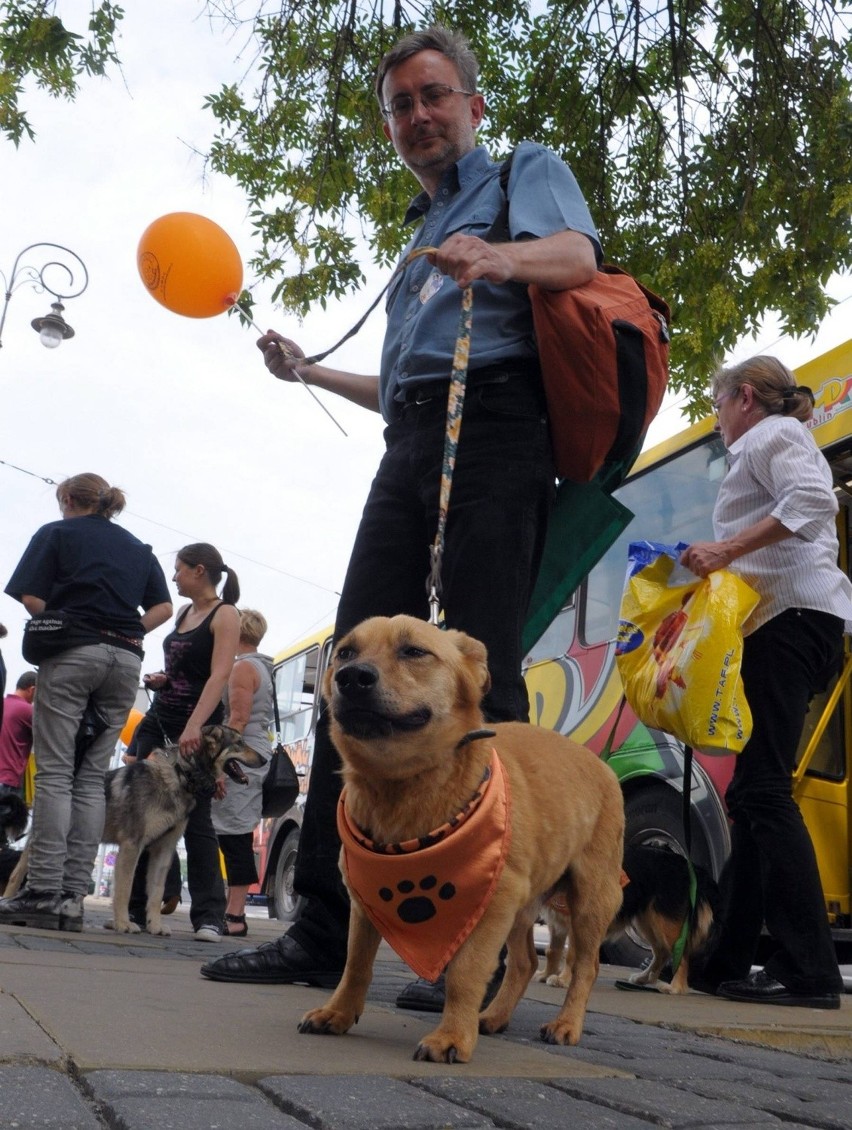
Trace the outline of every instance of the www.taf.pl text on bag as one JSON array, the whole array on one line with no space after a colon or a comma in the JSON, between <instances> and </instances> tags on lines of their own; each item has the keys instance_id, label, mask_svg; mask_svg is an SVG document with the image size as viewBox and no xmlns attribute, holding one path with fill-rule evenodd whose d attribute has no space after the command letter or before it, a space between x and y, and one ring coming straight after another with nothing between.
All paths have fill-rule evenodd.
<instances>
[{"instance_id":1,"label":"www.taf.pl text on bag","mask_svg":"<svg viewBox=\"0 0 852 1130\"><path fill-rule=\"evenodd\" d=\"M616 265L603 265L588 284L558 292L531 285L529 291L558 477L585 483L600 475L606 489L613 490L626 475L639 452L649 425L660 408L668 378L670 310L668 304ZM513 154L501 165L500 182L507 201L486 239L509 240L507 189Z\"/></svg>"}]
</instances>

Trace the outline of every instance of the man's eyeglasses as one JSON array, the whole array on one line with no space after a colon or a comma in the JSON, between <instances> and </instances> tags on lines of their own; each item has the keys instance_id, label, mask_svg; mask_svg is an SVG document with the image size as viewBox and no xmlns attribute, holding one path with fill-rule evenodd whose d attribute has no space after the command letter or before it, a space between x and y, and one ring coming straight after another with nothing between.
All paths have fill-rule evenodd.
<instances>
[{"instance_id":1,"label":"man's eyeglasses","mask_svg":"<svg viewBox=\"0 0 852 1130\"><path fill-rule=\"evenodd\" d=\"M426 110L440 110L448 101L452 95L459 94L466 96L472 96L472 92L452 87L445 84L431 84L421 89L417 95L401 94L396 96L387 104L381 107L382 112L385 117L400 120L410 117L414 110L416 99L420 102Z\"/></svg>"}]
</instances>

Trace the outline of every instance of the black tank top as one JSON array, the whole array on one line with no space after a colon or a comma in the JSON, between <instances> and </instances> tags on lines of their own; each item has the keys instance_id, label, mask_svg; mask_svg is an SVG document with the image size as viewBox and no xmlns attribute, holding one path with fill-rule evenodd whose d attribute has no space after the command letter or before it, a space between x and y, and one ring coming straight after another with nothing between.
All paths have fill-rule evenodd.
<instances>
[{"instance_id":1,"label":"black tank top","mask_svg":"<svg viewBox=\"0 0 852 1130\"><path fill-rule=\"evenodd\" d=\"M211 629L212 620L224 602L219 602L199 625L184 633L178 630L189 609L185 609L176 621L174 630L164 639L163 645L165 660L164 669L169 678L168 685L155 693L152 709L163 720L185 722L193 712L210 674L213 654L214 638ZM219 723L224 716L224 708L220 702L204 724Z\"/></svg>"}]
</instances>

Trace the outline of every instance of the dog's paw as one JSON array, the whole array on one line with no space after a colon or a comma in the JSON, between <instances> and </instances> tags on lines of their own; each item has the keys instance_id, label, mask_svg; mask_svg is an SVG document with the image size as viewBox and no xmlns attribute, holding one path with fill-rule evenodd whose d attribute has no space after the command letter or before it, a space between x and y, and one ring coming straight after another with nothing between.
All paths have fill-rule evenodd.
<instances>
[{"instance_id":1,"label":"dog's paw","mask_svg":"<svg viewBox=\"0 0 852 1130\"><path fill-rule=\"evenodd\" d=\"M128 933L133 934L141 932L141 928L135 923L129 920L125 922L120 922L116 923L113 919L109 919L104 922L104 929L120 933Z\"/></svg>"},{"instance_id":2,"label":"dog's paw","mask_svg":"<svg viewBox=\"0 0 852 1130\"><path fill-rule=\"evenodd\" d=\"M580 1041L581 1031L575 1031L574 1026L569 1022L559 1021L558 1019L540 1026L540 1038L546 1043L554 1045L563 1045L576 1046Z\"/></svg>"},{"instance_id":3,"label":"dog's paw","mask_svg":"<svg viewBox=\"0 0 852 1130\"><path fill-rule=\"evenodd\" d=\"M353 1024L357 1023L358 1016L348 1016L341 1011L325 1007L311 1010L304 1015L298 1025L298 1031L303 1034L318 1034L341 1035L346 1033Z\"/></svg>"},{"instance_id":4,"label":"dog's paw","mask_svg":"<svg viewBox=\"0 0 852 1130\"><path fill-rule=\"evenodd\" d=\"M438 1030L425 1037L416 1048L413 1059L417 1061L452 1064L459 1063L465 1063L470 1060L473 1048L465 1046L466 1042L451 1034L443 1034Z\"/></svg>"},{"instance_id":5,"label":"dog's paw","mask_svg":"<svg viewBox=\"0 0 852 1130\"><path fill-rule=\"evenodd\" d=\"M546 977L546 983L548 986L566 989L570 986L571 980L570 974L566 973L559 974L552 974Z\"/></svg>"},{"instance_id":6,"label":"dog's paw","mask_svg":"<svg viewBox=\"0 0 852 1130\"><path fill-rule=\"evenodd\" d=\"M495 1035L503 1032L508 1028L509 1022L509 1018L502 1014L490 1014L490 1008L487 1012L480 1015L478 1025L480 1034L487 1035Z\"/></svg>"},{"instance_id":7,"label":"dog's paw","mask_svg":"<svg viewBox=\"0 0 852 1130\"><path fill-rule=\"evenodd\" d=\"M395 908L397 916L406 924L419 924L430 920L439 912L435 900L448 901L454 898L457 892L453 883L446 882L439 886L437 877L428 874L417 883L413 880L406 879L397 883L395 891L388 887L383 887L378 890L378 896L383 902L390 903L398 902Z\"/></svg>"},{"instance_id":8,"label":"dog's paw","mask_svg":"<svg viewBox=\"0 0 852 1130\"><path fill-rule=\"evenodd\" d=\"M146 929L150 935L157 936L167 937L171 936L171 928L167 925L161 922L154 922L152 921L147 924Z\"/></svg>"},{"instance_id":9,"label":"dog's paw","mask_svg":"<svg viewBox=\"0 0 852 1130\"><path fill-rule=\"evenodd\" d=\"M641 971L630 975L628 979L629 983L639 985L644 985L656 983L656 978L651 978L650 969L645 969Z\"/></svg>"}]
</instances>

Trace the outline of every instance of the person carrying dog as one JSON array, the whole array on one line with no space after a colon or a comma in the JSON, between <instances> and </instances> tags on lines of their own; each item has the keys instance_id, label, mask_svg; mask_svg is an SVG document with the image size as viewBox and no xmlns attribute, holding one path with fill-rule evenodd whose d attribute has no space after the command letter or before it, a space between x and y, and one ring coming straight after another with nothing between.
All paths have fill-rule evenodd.
<instances>
[{"instance_id":1,"label":"person carrying dog","mask_svg":"<svg viewBox=\"0 0 852 1130\"><path fill-rule=\"evenodd\" d=\"M368 497L348 567L336 617L336 639L370 616L405 613L425 619L429 613L425 581L430 569L429 544L436 530L449 387L463 290L472 283L474 311L463 422L454 476L442 571L445 622L486 643L492 684L483 706L489 720L528 720L529 707L522 671L521 631L538 568L554 493L555 475L527 286L533 282L554 290L584 284L593 277L602 255L595 228L573 173L552 151L526 141L517 148L508 185L510 243L490 243L483 239L504 207L499 168L475 137L486 107L477 87L478 63L464 36L437 26L405 36L381 60L374 84L386 137L423 189L406 210L405 223L420 223L405 254L418 246L438 248L409 262L393 282L387 301L387 326L379 375L359 375L305 362L299 345L271 330L257 341L268 370L280 380L303 380L384 415L386 449ZM201 973L213 980L333 985L341 977L346 951L348 902L338 869L339 841L335 825L340 765L323 715L318 725L296 872L296 890L306 898L300 916L281 939L204 965ZM442 1010L443 986L416 985L401 1004Z\"/></svg>"},{"instance_id":2,"label":"person carrying dog","mask_svg":"<svg viewBox=\"0 0 852 1130\"><path fill-rule=\"evenodd\" d=\"M732 823L731 853L721 876L721 926L702 969L690 970L689 986L734 1001L839 1009L842 985L812 841L792 792L792 773L810 699L839 671L844 630L852 631L852 584L837 564L838 542L835 521L838 510L830 468L803 423L811 418L814 400L810 389L796 385L792 373L774 357L758 356L716 373L712 382L713 406L730 465L718 495L713 518L717 541L692 543L682 554L682 563L701 577L728 566L740 575L762 598L743 627L742 685L753 717L752 733L737 761L725 798ZM764 968L751 973L764 923L771 937L773 951Z\"/></svg>"},{"instance_id":3,"label":"person carrying dog","mask_svg":"<svg viewBox=\"0 0 852 1130\"><path fill-rule=\"evenodd\" d=\"M200 747L202 725L221 723L225 713L221 698L230 675L238 645L240 624L235 604L241 594L236 573L225 565L218 549L207 543L194 543L177 551L174 578L179 595L190 600L177 614L173 631L164 639L164 671L144 676L144 685L155 692L152 705L136 729L129 752L140 760L165 744L176 743L187 757ZM187 855L187 878L191 902L190 918L197 941L216 943L222 939L226 897L219 862L218 843L211 816L212 794L197 797L183 836ZM130 917L139 925L145 926L147 856L144 852L136 871L130 903ZM175 854L164 894L174 910L181 891L180 865ZM223 573L228 573L220 597L217 591Z\"/></svg>"},{"instance_id":4,"label":"person carrying dog","mask_svg":"<svg viewBox=\"0 0 852 1130\"><path fill-rule=\"evenodd\" d=\"M32 538L5 590L32 614L55 613L54 621L68 620L54 645L55 653L38 660L38 688L33 717L33 743L37 769L26 886L13 897L0 900L0 923L52 929L83 930L83 898L88 892L104 822L104 776L138 689L145 634L168 620L173 610L163 570L150 547L111 521L125 506L125 494L97 474L83 473L62 481L55 492L63 519L41 527ZM105 725L75 766L75 743L80 724L90 702Z\"/></svg>"}]
</instances>

